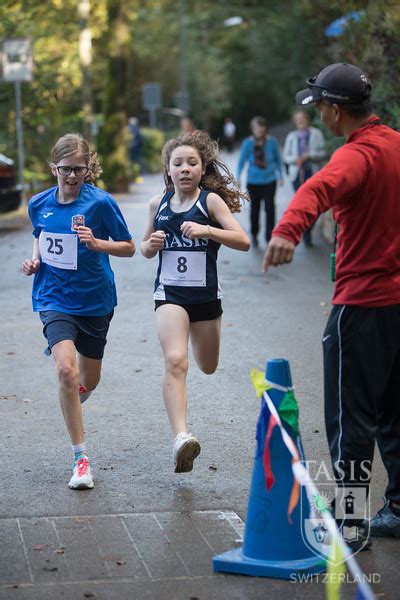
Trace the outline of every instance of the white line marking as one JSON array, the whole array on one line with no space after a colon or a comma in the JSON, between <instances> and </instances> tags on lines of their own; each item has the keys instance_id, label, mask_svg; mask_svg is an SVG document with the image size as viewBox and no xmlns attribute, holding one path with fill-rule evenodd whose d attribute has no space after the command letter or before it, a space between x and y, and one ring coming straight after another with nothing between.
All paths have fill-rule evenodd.
<instances>
[{"instance_id":1,"label":"white line marking","mask_svg":"<svg viewBox=\"0 0 400 600\"><path fill-rule=\"evenodd\" d=\"M126 524L122 518L120 518L122 524L129 538L137 553L139 558L143 565L150 579L154 579L141 553L139 549L127 528ZM123 516L130 516L128 515L120 515L120 517Z\"/></svg>"},{"instance_id":2,"label":"white line marking","mask_svg":"<svg viewBox=\"0 0 400 600\"><path fill-rule=\"evenodd\" d=\"M19 531L20 537L22 544L24 553L28 568L30 578L32 583L34 582L33 574L28 556L27 550L24 538L22 533L22 529L18 517L16 520Z\"/></svg>"}]
</instances>

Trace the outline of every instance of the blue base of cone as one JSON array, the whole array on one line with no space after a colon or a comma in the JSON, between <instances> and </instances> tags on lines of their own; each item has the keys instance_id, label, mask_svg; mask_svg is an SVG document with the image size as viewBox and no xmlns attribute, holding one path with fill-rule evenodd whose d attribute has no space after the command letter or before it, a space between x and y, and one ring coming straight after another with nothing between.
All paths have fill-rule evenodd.
<instances>
[{"instance_id":1,"label":"blue base of cone","mask_svg":"<svg viewBox=\"0 0 400 600\"><path fill-rule=\"evenodd\" d=\"M267 577L283 579L292 579L297 574L317 574L326 571L326 562L315 556L305 559L289 561L281 560L277 561L252 559L243 555L242 548L238 548L213 557L213 563L214 571L221 572L225 572L253 576Z\"/></svg>"}]
</instances>

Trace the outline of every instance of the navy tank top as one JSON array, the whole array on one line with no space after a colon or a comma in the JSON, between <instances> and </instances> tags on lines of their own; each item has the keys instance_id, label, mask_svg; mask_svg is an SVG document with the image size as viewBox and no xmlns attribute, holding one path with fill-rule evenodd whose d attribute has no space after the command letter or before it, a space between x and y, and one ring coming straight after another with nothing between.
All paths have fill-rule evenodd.
<instances>
[{"instance_id":1,"label":"navy tank top","mask_svg":"<svg viewBox=\"0 0 400 600\"><path fill-rule=\"evenodd\" d=\"M219 227L210 217L208 213L207 202L208 190L201 190L198 199L190 209L184 212L177 213L171 209L170 202L174 192L167 192L162 199L154 219L154 230L163 230L166 234L163 250L159 252L159 262L153 297L156 300L167 300L179 304L194 304L207 302L222 298L222 291L218 282L217 269L217 256L220 244L207 238L190 239L184 236L180 229L183 222L190 221L205 225Z\"/></svg>"}]
</instances>

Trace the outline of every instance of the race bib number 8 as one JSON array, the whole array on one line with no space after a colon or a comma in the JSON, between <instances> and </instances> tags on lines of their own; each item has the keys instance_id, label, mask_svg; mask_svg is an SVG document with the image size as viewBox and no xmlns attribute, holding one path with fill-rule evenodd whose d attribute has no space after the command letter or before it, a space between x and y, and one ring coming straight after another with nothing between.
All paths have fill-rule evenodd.
<instances>
[{"instance_id":1,"label":"race bib number 8","mask_svg":"<svg viewBox=\"0 0 400 600\"><path fill-rule=\"evenodd\" d=\"M71 270L77 270L77 234L68 234L45 232L42 231L39 237L39 245L41 260L45 263L57 268Z\"/></svg>"},{"instance_id":2,"label":"race bib number 8","mask_svg":"<svg viewBox=\"0 0 400 600\"><path fill-rule=\"evenodd\" d=\"M165 285L175 286L202 287L206 287L206 252L162 251L162 263L160 277L160 282Z\"/></svg>"}]
</instances>

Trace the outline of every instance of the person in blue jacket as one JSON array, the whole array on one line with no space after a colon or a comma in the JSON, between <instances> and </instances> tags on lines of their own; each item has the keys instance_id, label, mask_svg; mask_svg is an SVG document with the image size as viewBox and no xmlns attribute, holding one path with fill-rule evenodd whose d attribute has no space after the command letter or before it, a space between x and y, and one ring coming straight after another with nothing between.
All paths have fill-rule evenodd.
<instances>
[{"instance_id":1,"label":"person in blue jacket","mask_svg":"<svg viewBox=\"0 0 400 600\"><path fill-rule=\"evenodd\" d=\"M274 137L267 134L267 126L264 118L257 116L250 121L251 136L245 139L242 144L238 166L238 179L240 179L244 166L248 163L247 180L247 188L250 198L250 222L253 247L258 247L259 219L261 202L263 201L266 215L266 224L265 237L267 244L270 240L272 232L275 225L275 196L277 181L281 184L282 180L283 165L277 141Z\"/></svg>"},{"instance_id":2,"label":"person in blue jacket","mask_svg":"<svg viewBox=\"0 0 400 600\"><path fill-rule=\"evenodd\" d=\"M91 153L87 141L78 134L67 134L60 138L51 151L50 164L52 175L57 178L57 185L38 194L31 198L28 209L33 228L34 241L32 258L23 261L22 270L26 276L34 275L32 295L33 310L39 313L48 346L46 354L53 353L59 381L59 399L66 426L71 439L74 456L73 473L68 486L74 489L93 488L93 478L86 451L81 404L98 385L108 329L117 301L113 270L110 266L109 256L131 257L135 251L134 242L116 201L106 192L92 185L102 172L95 153Z\"/></svg>"}]
</instances>

